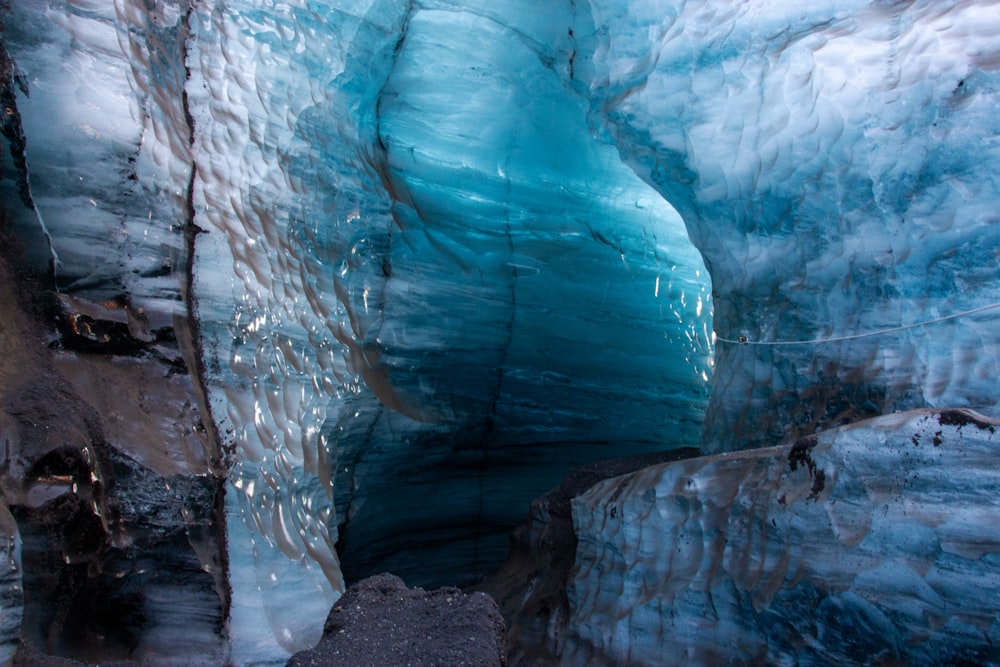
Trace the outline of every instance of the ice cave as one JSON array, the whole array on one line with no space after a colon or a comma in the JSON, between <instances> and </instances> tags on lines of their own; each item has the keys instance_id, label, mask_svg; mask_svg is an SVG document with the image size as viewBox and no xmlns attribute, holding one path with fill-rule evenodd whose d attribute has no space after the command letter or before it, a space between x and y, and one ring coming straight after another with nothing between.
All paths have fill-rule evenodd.
<instances>
[{"instance_id":1,"label":"ice cave","mask_svg":"<svg viewBox=\"0 0 1000 667\"><path fill-rule=\"evenodd\" d=\"M11 665L282 666L322 640L332 605L372 575L394 574L412 589L455 587L493 598L507 628L499 665L1000 665L1000 241L1000 2L992 0L261 0L0 0L0 279L0 662Z\"/></svg>"}]
</instances>

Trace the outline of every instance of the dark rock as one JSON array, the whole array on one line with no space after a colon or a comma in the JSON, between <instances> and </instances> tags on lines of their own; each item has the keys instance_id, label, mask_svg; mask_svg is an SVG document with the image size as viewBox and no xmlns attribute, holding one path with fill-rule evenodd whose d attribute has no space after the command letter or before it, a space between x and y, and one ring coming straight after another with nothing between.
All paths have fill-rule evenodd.
<instances>
[{"instance_id":1,"label":"dark rock","mask_svg":"<svg viewBox=\"0 0 1000 667\"><path fill-rule=\"evenodd\" d=\"M162 360L182 357L180 349L167 350L176 335L157 338L166 354L137 357L119 354L120 349L71 349L61 344L56 320L75 315L62 309L70 304L110 318L129 319L114 303L85 305L85 299L38 296L54 283L52 273L35 275L17 245L7 242L11 231L0 210L0 390L0 490L0 520L10 510L2 542L20 545L10 550L19 581L7 587L0 582L4 621L0 626L0 664L17 645L14 665L146 664L223 665L227 649L226 620L229 602L222 504L226 472L211 463L219 458L215 444L197 431L202 421L192 379L183 365Z\"/></svg>"},{"instance_id":2,"label":"dark rock","mask_svg":"<svg viewBox=\"0 0 1000 667\"><path fill-rule=\"evenodd\" d=\"M391 574L381 574L361 581L350 587L332 609L326 623L323 638L314 649L298 653L289 660L288 667L460 667L505 667L504 641L505 627L497 605L488 595L480 592L467 594L456 588L447 587L431 591L407 587L401 579Z\"/></svg>"},{"instance_id":3,"label":"dark rock","mask_svg":"<svg viewBox=\"0 0 1000 667\"><path fill-rule=\"evenodd\" d=\"M599 461L571 470L560 485L532 502L529 520L512 534L509 557L504 567L477 587L498 601L508 626L506 651L511 666L535 667L559 664L559 634L569 615L569 603L566 591L575 562L577 539L573 526L571 500L599 482L657 464L701 456L701 451L695 448L680 448L673 450Z\"/></svg>"}]
</instances>

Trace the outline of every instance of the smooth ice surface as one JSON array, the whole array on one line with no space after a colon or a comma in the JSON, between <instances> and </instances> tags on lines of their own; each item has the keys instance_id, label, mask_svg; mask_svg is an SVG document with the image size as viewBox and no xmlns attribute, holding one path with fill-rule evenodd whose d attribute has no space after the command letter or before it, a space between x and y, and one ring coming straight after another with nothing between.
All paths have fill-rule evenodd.
<instances>
[{"instance_id":1,"label":"smooth ice surface","mask_svg":"<svg viewBox=\"0 0 1000 667\"><path fill-rule=\"evenodd\" d=\"M394 410L350 423L343 411L337 423L339 459L349 462L380 444L352 441L345 433L366 428L407 444L399 453L385 452L383 463L366 461L368 473L344 475L358 490L342 513L362 526L343 529L344 549L357 549L357 539L372 553L385 538L374 527L393 521L385 511L394 467L411 467L410 498L437 507L426 519L412 515L385 533L427 533L428 542L441 542L449 515L489 532L468 542L480 573L504 556L506 528L518 522L526 500L552 484L571 462L697 442L710 368L708 280L675 212L623 166L613 148L594 139L586 123L586 103L564 85L573 49L568 13L530 11L516 4L488 9L461 3L437 3L411 13L377 106L379 150L374 157L391 200L395 225L378 244L368 241L360 248L386 280L383 288L363 297L358 318L366 329L354 364L381 404ZM457 503L441 494L434 478L445 477ZM443 552L438 565L420 565L446 572L456 564Z\"/></svg>"},{"instance_id":2,"label":"smooth ice surface","mask_svg":"<svg viewBox=\"0 0 1000 667\"><path fill-rule=\"evenodd\" d=\"M699 458L658 466L597 485L572 502L578 540L577 563L569 593L571 613L562 648L562 664L686 665L691 664L872 664L888 662L921 665L961 662L995 665L1000 628L995 597L1000 580L1000 531L995 524L1000 480L994 465L1000 423L969 412L919 410L852 424L791 445Z\"/></svg>"}]
</instances>

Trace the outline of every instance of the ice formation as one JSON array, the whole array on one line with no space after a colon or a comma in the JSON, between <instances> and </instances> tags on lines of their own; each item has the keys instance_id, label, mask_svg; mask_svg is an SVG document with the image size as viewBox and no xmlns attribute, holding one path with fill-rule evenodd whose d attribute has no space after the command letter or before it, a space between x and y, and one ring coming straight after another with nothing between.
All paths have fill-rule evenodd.
<instances>
[{"instance_id":1,"label":"ice formation","mask_svg":"<svg viewBox=\"0 0 1000 667\"><path fill-rule=\"evenodd\" d=\"M23 343L37 334L27 322L8 325L0 435L6 451L0 514L11 574L0 578L4 648L21 636L36 650L86 658L274 662L317 641L326 611L348 581L389 569L413 583L469 583L499 565L529 500L553 486L569 467L602 458L694 446L714 456L638 473L628 480L629 519L609 518L623 486L599 485L575 501L580 552L561 644L565 660L649 663L673 647L710 661L703 639L687 635L699 595L731 596L710 630L720 643L739 636L733 660L852 658L849 633L827 614L810 629L780 625L805 600L801 580L782 574L793 560L834 609L893 639L888 656L932 660L915 645L931 641L972 655L995 635L996 608L985 601L963 618L951 613L956 599L978 600L968 577L993 578L992 477L932 446L912 415L829 430L865 418L922 408L974 408L983 427L943 428L945 442L972 440L977 462L990 460L998 368L998 88L1000 7L992 2L727 2L402 0L19 0L2 5L3 198L4 275L23 289L56 297L4 308L40 313L53 343L43 354ZM888 480L918 430L922 441L913 454L957 504L953 520L988 533L974 553L944 526L913 519L919 545L864 508L870 532L843 537L841 508ZM67 581L136 617L108 639L99 619L60 640L59 594L38 572L49 557ZM825 430L811 457L842 457L814 499L787 506L776 499L776 484L813 484L812 465L781 481L790 443ZM78 553L45 531L57 505L100 535ZM695 526L745 539L722 551L670 536ZM918 488L878 491L926 513L944 511ZM813 541L869 561L847 575ZM695 480L705 483L654 514L644 505ZM691 519L676 504L709 497L717 515ZM208 629L176 656L187 613ZM61 414L60 429L43 436L37 424ZM894 595L880 607L860 602L874 591ZM754 517L760 538L742 532L741 517ZM793 631L814 650L789 648ZM172 583L149 568L179 572Z\"/></svg>"},{"instance_id":2,"label":"ice formation","mask_svg":"<svg viewBox=\"0 0 1000 667\"><path fill-rule=\"evenodd\" d=\"M571 463L698 441L710 370L708 277L676 213L622 163L613 147L592 137L584 99L566 93L563 74L572 53L568 27L513 4L498 11L463 5L417 8L405 3L377 3L364 12L333 7L320 14L294 8L268 13L232 4L191 14L188 102L194 125L194 222L209 232L195 245L194 277L215 418L238 448L229 503L239 503L249 532L232 523L229 548L253 555L262 607L284 648L301 648L317 637L292 635L293 627L315 630L340 576L334 537L350 579L388 569L414 582L468 582L503 562L508 530L522 519L528 500L552 485ZM217 271L235 266L234 295L204 298L225 281Z\"/></svg>"},{"instance_id":3,"label":"ice formation","mask_svg":"<svg viewBox=\"0 0 1000 667\"><path fill-rule=\"evenodd\" d=\"M994 596L1000 577L997 567L1000 534L991 525L1000 483L993 465L1000 423L969 412L920 410L895 414L829 430L789 445L724 454L654 467L597 485L574 500L574 517L580 543L570 598L572 611L561 664L687 665L740 664L994 664L1000 628Z\"/></svg>"},{"instance_id":4,"label":"ice formation","mask_svg":"<svg viewBox=\"0 0 1000 667\"><path fill-rule=\"evenodd\" d=\"M716 335L734 343L744 336L750 345L719 344L706 442L727 448L750 441L765 443L785 435L790 422L806 432L827 420L922 406L975 406L994 414L998 309L932 326L915 326L998 303L995 252L998 232L991 203L997 198L995 97L1000 44L992 36L998 13L995 3L819 3L806 10L791 3L735 3L711 8L667 3L629 3L628 21L619 19L617 3L591 3L601 43L592 88L624 158L681 212L713 278Z\"/></svg>"}]
</instances>

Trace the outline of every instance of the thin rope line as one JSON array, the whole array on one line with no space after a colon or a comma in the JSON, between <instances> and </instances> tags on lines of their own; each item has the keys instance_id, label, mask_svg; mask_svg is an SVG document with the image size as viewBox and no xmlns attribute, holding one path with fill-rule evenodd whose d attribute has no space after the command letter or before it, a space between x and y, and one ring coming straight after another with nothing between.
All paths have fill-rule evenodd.
<instances>
[{"instance_id":1,"label":"thin rope line","mask_svg":"<svg viewBox=\"0 0 1000 667\"><path fill-rule=\"evenodd\" d=\"M715 341L743 345L773 346L813 344L836 342L877 336L929 325L975 314L1000 307L1000 303L994 303L988 305L954 314L920 322L858 334L816 339L792 341L751 341L745 336L741 336L736 340L729 339L715 335Z\"/></svg>"}]
</instances>

